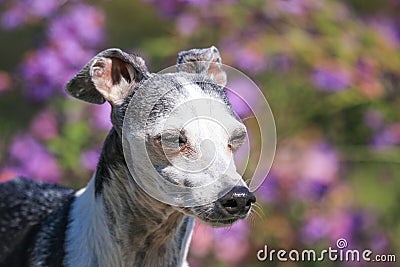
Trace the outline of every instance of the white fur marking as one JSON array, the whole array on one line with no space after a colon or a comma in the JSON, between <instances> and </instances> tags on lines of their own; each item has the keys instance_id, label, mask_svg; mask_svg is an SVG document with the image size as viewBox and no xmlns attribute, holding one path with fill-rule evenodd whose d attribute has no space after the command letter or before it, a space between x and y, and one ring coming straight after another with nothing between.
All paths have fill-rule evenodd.
<instances>
[{"instance_id":1,"label":"white fur marking","mask_svg":"<svg viewBox=\"0 0 400 267\"><path fill-rule=\"evenodd\" d=\"M180 259L183 260L182 265L182 267L184 267L189 266L187 262L187 257L190 245L193 232L193 230L195 222L194 218L190 217L189 220L189 221L186 227L186 231L185 235L182 240L181 244Z\"/></svg>"},{"instance_id":2,"label":"white fur marking","mask_svg":"<svg viewBox=\"0 0 400 267\"><path fill-rule=\"evenodd\" d=\"M69 225L66 234L66 255L63 263L68 267L98 267L123 266L120 258L116 256L121 254L116 252L118 246L115 246L108 228L106 214L103 200L101 197L95 198L95 191L94 182L95 178L93 177L84 191L79 190L70 210L70 217L72 221Z\"/></svg>"},{"instance_id":3,"label":"white fur marking","mask_svg":"<svg viewBox=\"0 0 400 267\"><path fill-rule=\"evenodd\" d=\"M79 190L75 193L75 197L79 197L80 196L86 191L86 188L86 187Z\"/></svg>"}]
</instances>

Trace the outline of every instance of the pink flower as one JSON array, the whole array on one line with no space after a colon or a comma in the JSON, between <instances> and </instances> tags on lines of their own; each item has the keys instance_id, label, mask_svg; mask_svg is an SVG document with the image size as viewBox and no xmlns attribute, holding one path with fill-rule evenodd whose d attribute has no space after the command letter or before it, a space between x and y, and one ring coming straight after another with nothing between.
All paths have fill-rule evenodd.
<instances>
[{"instance_id":1,"label":"pink flower","mask_svg":"<svg viewBox=\"0 0 400 267\"><path fill-rule=\"evenodd\" d=\"M33 120L30 127L30 130L35 137L39 139L46 140L50 139L56 136L58 132L57 123L57 121L53 112L49 110L45 110L38 114Z\"/></svg>"},{"instance_id":2,"label":"pink flower","mask_svg":"<svg viewBox=\"0 0 400 267\"><path fill-rule=\"evenodd\" d=\"M252 109L255 109L259 100L259 95L258 97L256 89L254 84L252 84L249 80L245 79L239 79L237 78L230 81L229 80L226 86L226 92L230 102L232 104L233 110L237 113L240 118L245 118L250 116L253 114Z\"/></svg>"},{"instance_id":3,"label":"pink flower","mask_svg":"<svg viewBox=\"0 0 400 267\"><path fill-rule=\"evenodd\" d=\"M176 26L179 32L183 35L188 35L192 34L196 31L198 26L198 22L197 18L191 15L185 14L178 17L177 20Z\"/></svg>"},{"instance_id":4,"label":"pink flower","mask_svg":"<svg viewBox=\"0 0 400 267\"><path fill-rule=\"evenodd\" d=\"M303 15L306 11L306 6L304 2L305 1L299 0L278 0L280 1L276 1L278 9L282 12L283 12L295 15Z\"/></svg>"},{"instance_id":5,"label":"pink flower","mask_svg":"<svg viewBox=\"0 0 400 267\"><path fill-rule=\"evenodd\" d=\"M326 218L319 216L311 216L313 217L309 218L302 230L302 234L304 243L309 244L319 240L319 239L324 238L328 235L329 231L329 222Z\"/></svg>"},{"instance_id":6,"label":"pink flower","mask_svg":"<svg viewBox=\"0 0 400 267\"><path fill-rule=\"evenodd\" d=\"M302 162L300 165L302 166L300 174L303 179L330 183L336 178L339 167L339 161L337 153L328 145L322 142L312 145L305 153L301 160Z\"/></svg>"},{"instance_id":7,"label":"pink flower","mask_svg":"<svg viewBox=\"0 0 400 267\"><path fill-rule=\"evenodd\" d=\"M54 12L59 6L65 2L66 1L58 0L49 0L45 1L41 0L29 0L31 1L26 1L28 4L28 9L30 13L35 15L39 17L44 17L48 16Z\"/></svg>"},{"instance_id":8,"label":"pink flower","mask_svg":"<svg viewBox=\"0 0 400 267\"><path fill-rule=\"evenodd\" d=\"M16 177L20 174L21 174L21 171L11 167L8 166L0 170L0 183L5 182L12 179Z\"/></svg>"},{"instance_id":9,"label":"pink flower","mask_svg":"<svg viewBox=\"0 0 400 267\"><path fill-rule=\"evenodd\" d=\"M111 110L111 106L106 103L102 105L93 105L91 106L90 115L90 123L91 123L93 127L104 130L109 130L112 128L111 117L110 119Z\"/></svg>"},{"instance_id":10,"label":"pink flower","mask_svg":"<svg viewBox=\"0 0 400 267\"><path fill-rule=\"evenodd\" d=\"M11 80L9 74L5 72L1 71L0 72L0 92L6 91L6 90L10 89L11 84Z\"/></svg>"},{"instance_id":11,"label":"pink flower","mask_svg":"<svg viewBox=\"0 0 400 267\"><path fill-rule=\"evenodd\" d=\"M197 221L195 225L194 231L190 247L190 253L195 256L199 257L203 257L209 253L212 247L213 243L213 237L212 228L203 224L202 223Z\"/></svg>"},{"instance_id":12,"label":"pink flower","mask_svg":"<svg viewBox=\"0 0 400 267\"><path fill-rule=\"evenodd\" d=\"M249 47L247 48L238 48L238 49L235 54L236 54L236 63L239 67L254 73L259 73L263 71L268 67L267 62L263 54L258 51L254 50Z\"/></svg>"},{"instance_id":13,"label":"pink flower","mask_svg":"<svg viewBox=\"0 0 400 267\"><path fill-rule=\"evenodd\" d=\"M280 188L279 187L279 183L276 177L273 172L270 172L267 176L263 181L259 188L257 189L255 193L257 197L257 201L260 200L266 203L274 203L275 201L279 201L278 198Z\"/></svg>"},{"instance_id":14,"label":"pink flower","mask_svg":"<svg viewBox=\"0 0 400 267\"><path fill-rule=\"evenodd\" d=\"M21 2L16 2L18 3L14 5L9 9L4 12L1 17L1 25L3 29L11 30L18 27L21 24L25 22L27 18L26 9Z\"/></svg>"},{"instance_id":15,"label":"pink flower","mask_svg":"<svg viewBox=\"0 0 400 267\"><path fill-rule=\"evenodd\" d=\"M96 169L100 154L100 151L97 149L91 149L93 150L88 150L84 151L81 155L81 162L82 166L88 170L94 171Z\"/></svg>"},{"instance_id":16,"label":"pink flower","mask_svg":"<svg viewBox=\"0 0 400 267\"><path fill-rule=\"evenodd\" d=\"M214 251L217 257L221 260L228 263L233 264L240 262L247 254L249 249L248 235L249 231L248 226L245 221L242 220L237 222L229 228L218 228L214 229Z\"/></svg>"},{"instance_id":17,"label":"pink flower","mask_svg":"<svg viewBox=\"0 0 400 267\"><path fill-rule=\"evenodd\" d=\"M384 148L392 146L398 144L400 144L400 122L390 124L386 126L383 130L379 131L373 138L372 142L374 146L380 148Z\"/></svg>"},{"instance_id":18,"label":"pink flower","mask_svg":"<svg viewBox=\"0 0 400 267\"><path fill-rule=\"evenodd\" d=\"M370 128L374 130L378 130L381 129L384 123L384 118L382 113L378 110L374 109L369 109L371 110L367 110L364 116L364 123Z\"/></svg>"}]
</instances>

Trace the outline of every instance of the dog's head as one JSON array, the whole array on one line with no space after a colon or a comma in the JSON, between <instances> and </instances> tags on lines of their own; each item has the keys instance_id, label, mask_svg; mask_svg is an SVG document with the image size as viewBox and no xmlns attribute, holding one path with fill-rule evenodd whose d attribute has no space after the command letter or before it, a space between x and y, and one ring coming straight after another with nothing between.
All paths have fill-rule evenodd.
<instances>
[{"instance_id":1,"label":"dog's head","mask_svg":"<svg viewBox=\"0 0 400 267\"><path fill-rule=\"evenodd\" d=\"M151 195L160 200L172 199L174 203L167 201L181 211L194 216L209 224L216 226L232 224L236 220L246 218L255 198L237 172L233 159L233 153L246 141L246 128L234 113L224 90L226 75L222 68L220 55L215 46L207 49L197 49L181 52L178 57L177 73L159 74L150 74L140 56L128 54L118 49L110 49L97 54L67 85L67 89L70 94L88 102L101 104L107 101L114 107L111 116L115 131L126 139L125 159L134 179Z\"/></svg>"}]
</instances>

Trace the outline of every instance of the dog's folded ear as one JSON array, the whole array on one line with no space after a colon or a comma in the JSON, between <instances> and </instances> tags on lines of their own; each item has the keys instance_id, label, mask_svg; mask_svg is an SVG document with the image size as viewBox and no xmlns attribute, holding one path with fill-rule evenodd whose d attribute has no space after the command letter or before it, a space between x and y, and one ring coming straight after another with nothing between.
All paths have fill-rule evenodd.
<instances>
[{"instance_id":1,"label":"dog's folded ear","mask_svg":"<svg viewBox=\"0 0 400 267\"><path fill-rule=\"evenodd\" d=\"M139 56L126 53L119 49L113 48L101 52L97 55L71 80L67 83L66 88L69 94L79 99L92 103L101 104L107 101L114 105L120 105L136 84L144 78L148 77L149 73L143 59Z\"/></svg>"},{"instance_id":2,"label":"dog's folded ear","mask_svg":"<svg viewBox=\"0 0 400 267\"><path fill-rule=\"evenodd\" d=\"M227 79L226 72L223 70L221 57L219 51L214 45L209 48L201 49L192 49L187 51L183 51L179 52L176 67L178 72L183 72L205 74L213 80L218 84L223 87L227 84Z\"/></svg>"}]
</instances>

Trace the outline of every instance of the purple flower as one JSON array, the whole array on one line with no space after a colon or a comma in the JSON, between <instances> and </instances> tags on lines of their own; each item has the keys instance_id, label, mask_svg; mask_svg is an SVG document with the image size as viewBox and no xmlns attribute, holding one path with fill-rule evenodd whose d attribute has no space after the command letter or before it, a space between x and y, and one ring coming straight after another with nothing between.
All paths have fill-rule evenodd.
<instances>
[{"instance_id":1,"label":"purple flower","mask_svg":"<svg viewBox=\"0 0 400 267\"><path fill-rule=\"evenodd\" d=\"M267 68L267 61L263 54L257 51L250 48L238 48L235 52L235 62L239 67L244 69L253 73L259 73L263 71Z\"/></svg>"},{"instance_id":2,"label":"purple flower","mask_svg":"<svg viewBox=\"0 0 400 267\"><path fill-rule=\"evenodd\" d=\"M55 43L56 47L55 51L58 53L60 58L64 64L66 71L64 77L68 77L68 79L72 78L80 68L84 65L94 56L95 52L82 46L82 44L79 39L72 36L63 40L59 40Z\"/></svg>"},{"instance_id":3,"label":"purple flower","mask_svg":"<svg viewBox=\"0 0 400 267\"><path fill-rule=\"evenodd\" d=\"M329 236L332 242L336 242L337 239L342 238L346 239L352 247L356 247L358 242L363 242L365 237L365 232L371 230L374 226L374 221L372 217L368 214L362 211L358 210L354 211L344 210L339 211L329 215L329 220L328 224L329 228Z\"/></svg>"},{"instance_id":4,"label":"purple flower","mask_svg":"<svg viewBox=\"0 0 400 267\"><path fill-rule=\"evenodd\" d=\"M364 80L370 81L375 79L377 72L378 72L374 63L369 60L359 60L356 65L357 69L357 73L359 77L359 79Z\"/></svg>"},{"instance_id":5,"label":"purple flower","mask_svg":"<svg viewBox=\"0 0 400 267\"><path fill-rule=\"evenodd\" d=\"M234 110L238 115L242 119L250 116L254 113L252 111L256 106L259 100L258 96L256 93L257 88L247 79L233 79L227 83L226 88L226 92L232 106Z\"/></svg>"},{"instance_id":6,"label":"purple flower","mask_svg":"<svg viewBox=\"0 0 400 267\"><path fill-rule=\"evenodd\" d=\"M175 15L183 5L184 1L180 0L144 0L146 1L154 4L157 8L160 14L161 15L165 17L171 17Z\"/></svg>"},{"instance_id":7,"label":"purple flower","mask_svg":"<svg viewBox=\"0 0 400 267\"><path fill-rule=\"evenodd\" d=\"M221 49L228 58L228 62L233 61L235 65L242 69L250 72L256 74L262 72L268 68L268 63L265 52L265 48L259 45L258 40L260 38L258 32L248 31L244 35L239 37L235 36L226 38L222 41L221 45ZM243 42L243 40L252 40L247 42Z\"/></svg>"},{"instance_id":8,"label":"purple flower","mask_svg":"<svg viewBox=\"0 0 400 267\"><path fill-rule=\"evenodd\" d=\"M39 151L42 150L42 146L37 142L29 135L24 135L16 138L15 138L10 147L10 156L14 158L21 162L28 161L30 157Z\"/></svg>"},{"instance_id":9,"label":"purple flower","mask_svg":"<svg viewBox=\"0 0 400 267\"><path fill-rule=\"evenodd\" d=\"M368 217L367 214L361 211L357 211L353 212L348 214L348 215L351 220L351 225L350 223L351 231L355 236L361 234L363 230L370 229L371 223L372 222L371 218Z\"/></svg>"},{"instance_id":10,"label":"purple flower","mask_svg":"<svg viewBox=\"0 0 400 267\"><path fill-rule=\"evenodd\" d=\"M3 29L11 30L17 27L21 24L25 22L27 18L25 6L24 8L23 3L18 1L16 4L9 9L4 12L1 17L1 25Z\"/></svg>"},{"instance_id":11,"label":"purple flower","mask_svg":"<svg viewBox=\"0 0 400 267\"><path fill-rule=\"evenodd\" d=\"M31 159L24 163L24 167L26 168L28 174L36 179L45 181L50 182L57 182L61 175L61 171L58 164L54 158L51 154L44 150L40 150L37 154L34 155Z\"/></svg>"},{"instance_id":12,"label":"purple flower","mask_svg":"<svg viewBox=\"0 0 400 267\"><path fill-rule=\"evenodd\" d=\"M371 24L377 33L381 34L381 35L386 41L388 43L394 47L398 46L400 43L400 32L395 22L388 20L381 20L383 19L378 20L374 19Z\"/></svg>"},{"instance_id":13,"label":"purple flower","mask_svg":"<svg viewBox=\"0 0 400 267\"><path fill-rule=\"evenodd\" d=\"M2 26L5 29L14 29L22 24L37 21L38 19L51 16L65 1L49 0L45 1L39 0L21 0L19 1L14 1L10 8L4 12L1 18Z\"/></svg>"},{"instance_id":14,"label":"purple flower","mask_svg":"<svg viewBox=\"0 0 400 267\"><path fill-rule=\"evenodd\" d=\"M238 116L243 119L244 118L249 117L252 113L252 111L250 107L243 98L235 92L230 90L228 87L226 90L226 93L230 102L232 105L233 109Z\"/></svg>"},{"instance_id":15,"label":"purple flower","mask_svg":"<svg viewBox=\"0 0 400 267\"><path fill-rule=\"evenodd\" d=\"M314 243L314 242L326 237L329 232L329 222L326 218L318 216L311 216L305 224L301 232L303 239L302 239L305 244L310 244Z\"/></svg>"},{"instance_id":16,"label":"purple flower","mask_svg":"<svg viewBox=\"0 0 400 267\"><path fill-rule=\"evenodd\" d=\"M177 18L176 25L177 28L180 33L181 34L187 36L185 35L190 35L197 30L198 24L198 19L194 16L187 14L183 14Z\"/></svg>"},{"instance_id":17,"label":"purple flower","mask_svg":"<svg viewBox=\"0 0 400 267\"><path fill-rule=\"evenodd\" d=\"M388 239L384 234L380 233L375 233L370 243L370 247L368 247L376 253L385 253L389 244Z\"/></svg>"},{"instance_id":18,"label":"purple flower","mask_svg":"<svg viewBox=\"0 0 400 267\"><path fill-rule=\"evenodd\" d=\"M27 89L26 94L34 100L39 101L46 100L55 94L62 92L64 93L64 85L79 69L84 64L95 54L92 50L98 46L104 38L103 25L104 27L104 15L98 8L83 4L76 4L70 6L65 12L51 20L47 36L46 45L28 55L22 65L22 73Z\"/></svg>"},{"instance_id":19,"label":"purple flower","mask_svg":"<svg viewBox=\"0 0 400 267\"><path fill-rule=\"evenodd\" d=\"M84 151L81 155L81 162L82 166L88 170L93 171L96 169L100 154L100 150L98 149L91 149L93 150L88 150Z\"/></svg>"},{"instance_id":20,"label":"purple flower","mask_svg":"<svg viewBox=\"0 0 400 267\"><path fill-rule=\"evenodd\" d=\"M337 153L327 143L323 142L319 142L314 144L305 152L300 165L302 166L300 175L305 181L309 180L314 181L318 181L321 183L329 183L335 180L339 167L339 161Z\"/></svg>"},{"instance_id":21,"label":"purple flower","mask_svg":"<svg viewBox=\"0 0 400 267\"><path fill-rule=\"evenodd\" d=\"M313 201L318 201L323 197L326 195L330 188L330 183L325 181L311 180L308 180L299 182L297 189L297 190L305 199Z\"/></svg>"},{"instance_id":22,"label":"purple flower","mask_svg":"<svg viewBox=\"0 0 400 267\"><path fill-rule=\"evenodd\" d=\"M66 67L58 52L50 48L45 47L40 49L28 56L22 68L23 75L26 81L27 89L26 94L36 100L45 100L52 96L57 88L62 88L67 79L64 75Z\"/></svg>"},{"instance_id":23,"label":"purple flower","mask_svg":"<svg viewBox=\"0 0 400 267\"><path fill-rule=\"evenodd\" d=\"M295 15L302 15L306 12L304 0L279 0L277 1L276 2L277 8L282 12L283 12Z\"/></svg>"},{"instance_id":24,"label":"purple flower","mask_svg":"<svg viewBox=\"0 0 400 267\"><path fill-rule=\"evenodd\" d=\"M111 106L107 104L103 104L105 105L95 105L91 106L90 115L89 121L93 127L104 130L109 130L112 128L111 117L110 119L111 110Z\"/></svg>"},{"instance_id":25,"label":"purple flower","mask_svg":"<svg viewBox=\"0 0 400 267\"><path fill-rule=\"evenodd\" d=\"M384 121L383 115L382 114L379 110L371 109L369 111L368 109L364 115L364 123L370 128L375 131L381 129L383 125Z\"/></svg>"},{"instance_id":26,"label":"purple flower","mask_svg":"<svg viewBox=\"0 0 400 267\"><path fill-rule=\"evenodd\" d=\"M56 0L49 0L45 1L39 0L28 0L30 1L25 1L27 5L26 8L30 13L39 17L46 17L52 14L60 5L64 3L64 1Z\"/></svg>"},{"instance_id":27,"label":"purple flower","mask_svg":"<svg viewBox=\"0 0 400 267\"><path fill-rule=\"evenodd\" d=\"M212 248L213 244L213 235L212 228L203 224L200 222L196 222L192 239L191 244L191 254L192 254L199 257L203 257L209 253Z\"/></svg>"},{"instance_id":28,"label":"purple flower","mask_svg":"<svg viewBox=\"0 0 400 267\"><path fill-rule=\"evenodd\" d=\"M328 224L330 228L330 230L329 234L331 242L335 242L340 238L345 238L348 242L351 238L352 240L351 225L351 219L346 215L338 215L338 214L332 218L333 220Z\"/></svg>"},{"instance_id":29,"label":"purple flower","mask_svg":"<svg viewBox=\"0 0 400 267\"><path fill-rule=\"evenodd\" d=\"M275 71L286 72L289 70L292 65L292 60L290 56L282 53L283 54L275 54L268 56L267 62L268 66L268 69Z\"/></svg>"},{"instance_id":30,"label":"purple flower","mask_svg":"<svg viewBox=\"0 0 400 267\"><path fill-rule=\"evenodd\" d=\"M210 2L210 0L186 0L184 1L191 5L198 6L205 6L209 4Z\"/></svg>"},{"instance_id":31,"label":"purple flower","mask_svg":"<svg viewBox=\"0 0 400 267\"><path fill-rule=\"evenodd\" d=\"M214 251L217 257L221 260L228 263L233 264L240 262L246 255L249 249L249 245L248 238L249 231L248 226L245 221L242 220L237 222L229 228L218 228L214 229Z\"/></svg>"},{"instance_id":32,"label":"purple flower","mask_svg":"<svg viewBox=\"0 0 400 267\"><path fill-rule=\"evenodd\" d=\"M104 37L103 27L105 18L103 13L97 8L84 4L78 4L70 7L65 14L56 18L50 25L49 38L52 42L59 44L70 39L79 41L82 45L92 47L99 45L103 41ZM81 52L78 50L74 52Z\"/></svg>"},{"instance_id":33,"label":"purple flower","mask_svg":"<svg viewBox=\"0 0 400 267\"><path fill-rule=\"evenodd\" d=\"M57 121L55 115L52 111L48 110L46 110L41 112L35 117L31 123L30 130L33 135L37 138L39 139L46 140L50 139L56 136L58 132Z\"/></svg>"},{"instance_id":34,"label":"purple flower","mask_svg":"<svg viewBox=\"0 0 400 267\"><path fill-rule=\"evenodd\" d=\"M386 147L398 144L400 144L400 123L394 123L387 126L381 131L376 134L373 138L372 143L373 146L378 147Z\"/></svg>"},{"instance_id":35,"label":"purple flower","mask_svg":"<svg viewBox=\"0 0 400 267\"><path fill-rule=\"evenodd\" d=\"M238 239L243 241L247 239L249 232L248 226L246 222L242 220L240 220L234 224L230 227L224 228L213 228L214 236L217 239L229 238L233 238Z\"/></svg>"},{"instance_id":36,"label":"purple flower","mask_svg":"<svg viewBox=\"0 0 400 267\"><path fill-rule=\"evenodd\" d=\"M23 135L16 138L13 142L10 148L10 152L11 158L15 160L17 164L23 171L25 175L34 177L35 179L47 181L52 182L56 182L60 177L61 171L56 161L52 155L47 151L45 147L35 140L32 136L28 135Z\"/></svg>"},{"instance_id":37,"label":"purple flower","mask_svg":"<svg viewBox=\"0 0 400 267\"><path fill-rule=\"evenodd\" d=\"M334 68L320 67L315 70L312 77L312 81L315 86L319 89L323 91L339 91L347 88L350 86L351 78L350 74L347 70L339 68Z\"/></svg>"},{"instance_id":38,"label":"purple flower","mask_svg":"<svg viewBox=\"0 0 400 267\"><path fill-rule=\"evenodd\" d=\"M257 200L259 199L264 202L266 203L270 203L275 201L276 200L277 200L279 188L279 184L276 178L272 172L270 172L258 189L256 191Z\"/></svg>"}]
</instances>

